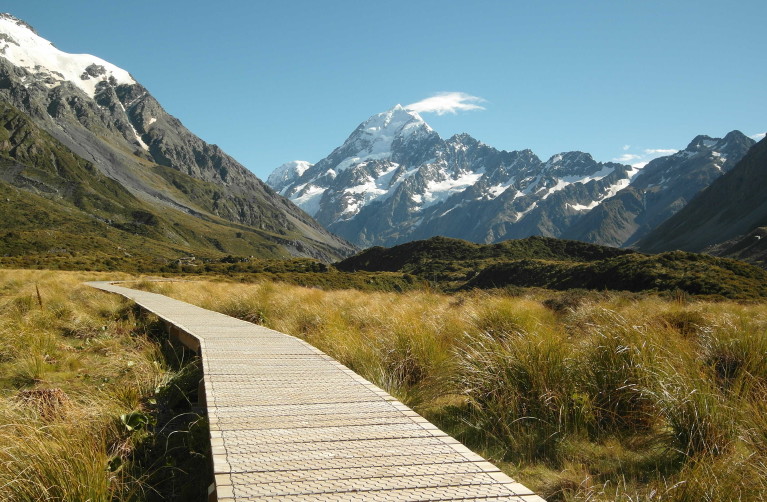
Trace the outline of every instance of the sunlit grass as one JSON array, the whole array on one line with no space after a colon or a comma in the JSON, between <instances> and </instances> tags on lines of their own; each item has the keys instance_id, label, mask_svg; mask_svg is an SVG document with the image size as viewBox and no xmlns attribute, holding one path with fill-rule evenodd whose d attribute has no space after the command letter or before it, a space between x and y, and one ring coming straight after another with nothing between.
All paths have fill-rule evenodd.
<instances>
[{"instance_id":1,"label":"sunlit grass","mask_svg":"<svg viewBox=\"0 0 767 502\"><path fill-rule=\"evenodd\" d=\"M99 274L38 271L0 270L0 454L0 500L17 501L133 500L145 489L141 476L119 467L130 458L133 439L120 421L121 415L141 408L163 377L165 370L158 347L143 336L141 324L129 302L84 286L81 282L105 277ZM112 274L110 278L128 277L123 274Z\"/></svg>"},{"instance_id":2,"label":"sunlit grass","mask_svg":"<svg viewBox=\"0 0 767 502\"><path fill-rule=\"evenodd\" d=\"M767 362L767 305L697 301L681 295L668 298L607 292L547 292L543 290L513 291L514 295L483 291L446 295L422 290L399 293L319 290L269 282L238 285L199 281L194 283L146 283L141 286L303 338L387 390L551 500L606 501L767 500Z\"/></svg>"}]
</instances>

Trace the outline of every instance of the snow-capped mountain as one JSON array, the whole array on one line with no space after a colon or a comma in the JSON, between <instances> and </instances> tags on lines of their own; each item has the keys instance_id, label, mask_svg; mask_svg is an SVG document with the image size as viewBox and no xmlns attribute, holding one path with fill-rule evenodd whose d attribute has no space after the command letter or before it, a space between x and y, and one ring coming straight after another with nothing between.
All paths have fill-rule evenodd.
<instances>
[{"instance_id":1,"label":"snow-capped mountain","mask_svg":"<svg viewBox=\"0 0 767 502\"><path fill-rule=\"evenodd\" d=\"M126 71L95 56L62 52L36 33L29 25L9 14L0 14L0 100L29 117L33 122L78 156L93 164L97 170L120 184L141 200L208 221L219 219L258 230L271 254L286 253L331 259L348 254L353 248L334 236L288 201L278 196L258 178L215 145L208 144L185 128L178 119L168 114L149 92ZM190 241L185 235L170 228L168 238L182 246ZM221 252L237 252L239 244L226 245L218 238L212 245Z\"/></svg>"},{"instance_id":2,"label":"snow-capped mountain","mask_svg":"<svg viewBox=\"0 0 767 502\"><path fill-rule=\"evenodd\" d=\"M744 260L759 264L764 267L767 263L767 203L764 196L764 188L767 183L767 139L762 139L728 172L715 180L686 206L672 217L668 219L640 241L637 246L644 252L657 252L676 249L694 251L703 251ZM697 145L714 142L710 137L698 137L688 148L690 156L695 156L694 149ZM724 154L715 157L721 162Z\"/></svg>"},{"instance_id":3,"label":"snow-capped mountain","mask_svg":"<svg viewBox=\"0 0 767 502\"><path fill-rule=\"evenodd\" d=\"M29 72L28 80L42 83L50 89L67 82L74 84L90 97L94 99L98 84L104 82L132 85L136 83L127 71L97 57L87 54L70 54L60 51L50 42L40 37L30 25L8 14L0 14L0 54L12 64Z\"/></svg>"},{"instance_id":4,"label":"snow-capped mountain","mask_svg":"<svg viewBox=\"0 0 767 502\"><path fill-rule=\"evenodd\" d=\"M633 245L685 206L702 190L733 168L756 142L738 131L732 131L723 138L717 138L701 135L693 139L686 148L671 155L655 159L645 166L630 185L594 209L564 233L563 237L617 246Z\"/></svg>"},{"instance_id":5,"label":"snow-capped mountain","mask_svg":"<svg viewBox=\"0 0 767 502\"><path fill-rule=\"evenodd\" d=\"M281 167L275 170L273 186L333 232L361 246L388 245L439 235L486 243L535 235L572 238L614 245L626 245L645 234L642 225L652 227L678 210L691 197L741 158L753 141L736 131L721 140L699 136L685 151L654 161L642 168L610 162L601 164L584 152L563 152L543 161L529 150L506 152L490 147L463 133L444 140L416 113L398 105L383 113L377 114L360 124L344 143L325 158L302 172ZM640 212L612 208L626 196L626 191L645 194ZM635 222L614 230L621 218Z\"/></svg>"},{"instance_id":6,"label":"snow-capped mountain","mask_svg":"<svg viewBox=\"0 0 767 502\"><path fill-rule=\"evenodd\" d=\"M307 170L313 166L310 162L299 160L285 163L277 168L268 176L267 184L276 191L279 191L292 180L302 175Z\"/></svg>"}]
</instances>

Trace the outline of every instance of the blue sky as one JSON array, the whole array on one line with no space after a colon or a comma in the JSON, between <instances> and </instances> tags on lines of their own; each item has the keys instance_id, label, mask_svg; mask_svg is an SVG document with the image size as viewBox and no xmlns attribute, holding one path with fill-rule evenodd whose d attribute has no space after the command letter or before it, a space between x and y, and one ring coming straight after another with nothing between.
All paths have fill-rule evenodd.
<instances>
[{"instance_id":1,"label":"blue sky","mask_svg":"<svg viewBox=\"0 0 767 502\"><path fill-rule=\"evenodd\" d=\"M408 105L447 91L480 98L472 103L483 108L442 114L423 112L422 117L444 137L463 131L494 147L509 150L530 148L543 159L562 151L583 150L602 162L623 157L630 163L647 159L648 151L684 148L697 133L719 137L736 128L749 135L767 131L767 69L764 38L765 0L722 1L450 1L223 1L167 0L120 2L5 0L1 8L33 25L39 34L66 52L94 54L127 70L196 135L217 144L263 179L282 162L298 159L316 162L328 154L363 120L398 103Z\"/></svg>"}]
</instances>

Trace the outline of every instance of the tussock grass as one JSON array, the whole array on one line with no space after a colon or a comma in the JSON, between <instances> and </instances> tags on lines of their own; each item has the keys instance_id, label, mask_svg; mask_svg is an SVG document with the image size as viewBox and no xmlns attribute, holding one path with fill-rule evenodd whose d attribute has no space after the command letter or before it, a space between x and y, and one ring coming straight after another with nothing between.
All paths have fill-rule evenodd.
<instances>
[{"instance_id":1,"label":"tussock grass","mask_svg":"<svg viewBox=\"0 0 767 502\"><path fill-rule=\"evenodd\" d=\"M541 458L554 459L558 452L557 446L567 432L576 432L580 424L574 415L577 411L575 404L577 399L574 383L575 369L569 348L554 334L520 331L499 340L483 332L466 339L466 346L458 349L459 370L456 375L457 385L463 395L468 397L475 427L492 437L494 441L505 446L504 457L529 461Z\"/></svg>"},{"instance_id":2,"label":"tussock grass","mask_svg":"<svg viewBox=\"0 0 767 502\"><path fill-rule=\"evenodd\" d=\"M208 282L147 284L143 286L204 307L246 319L303 338L409 404L450 433L493 460L512 475L552 501L674 501L767 500L767 376L767 306L759 303L744 304L693 300L684 295L656 296L605 292L521 290L506 295L503 291L466 291L451 296L423 290L396 293L319 290L269 282L237 285Z\"/></svg>"},{"instance_id":3,"label":"tussock grass","mask_svg":"<svg viewBox=\"0 0 767 502\"><path fill-rule=\"evenodd\" d=\"M649 393L657 384L653 372L656 362L655 349L658 345L658 340L653 340L655 334L645 326L635 324L613 310L598 310L589 327L588 337L578 354L579 366L576 376L581 397L590 413L585 415L590 421L595 433L618 433L625 430L640 431L649 430L656 420L657 404Z\"/></svg>"},{"instance_id":4,"label":"tussock grass","mask_svg":"<svg viewBox=\"0 0 767 502\"><path fill-rule=\"evenodd\" d=\"M4 425L0 430L0 479L3 487L2 499L11 501L66 500L104 500L111 493L109 476L104 475L108 459L105 438L94 434L94 427L89 424L76 428L68 427L62 424L46 425L35 424L35 419L28 416L6 416L1 417Z\"/></svg>"},{"instance_id":5,"label":"tussock grass","mask_svg":"<svg viewBox=\"0 0 767 502\"><path fill-rule=\"evenodd\" d=\"M138 438L120 422L121 415L141 410L167 372L159 347L144 335L144 321L138 318L129 303L114 295L108 295L82 285L82 281L98 279L98 274L39 271L0 270L0 428L0 501L140 500L147 489L142 473L134 472L128 467Z\"/></svg>"}]
</instances>

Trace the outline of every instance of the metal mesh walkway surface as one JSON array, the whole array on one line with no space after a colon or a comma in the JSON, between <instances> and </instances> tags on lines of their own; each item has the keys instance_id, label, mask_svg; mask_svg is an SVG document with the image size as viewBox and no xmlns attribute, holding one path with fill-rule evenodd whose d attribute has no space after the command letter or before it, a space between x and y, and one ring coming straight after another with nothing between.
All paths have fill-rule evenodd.
<instances>
[{"instance_id":1,"label":"metal mesh walkway surface","mask_svg":"<svg viewBox=\"0 0 767 502\"><path fill-rule=\"evenodd\" d=\"M214 478L210 499L222 501L276 500L285 501L369 501L470 500L542 502L540 498L376 386L302 340L263 327L160 295L127 288L105 282L92 282L93 287L127 297L165 321L174 336L201 355L204 378L204 397L210 428Z\"/></svg>"}]
</instances>

